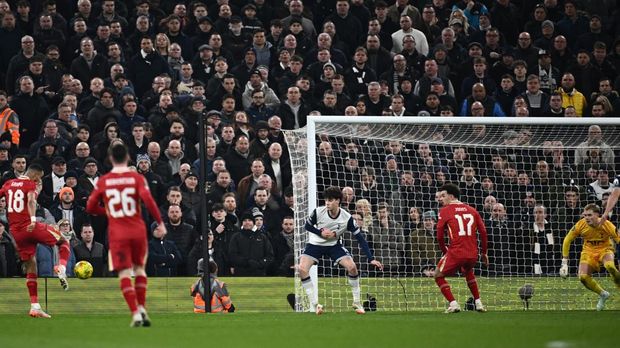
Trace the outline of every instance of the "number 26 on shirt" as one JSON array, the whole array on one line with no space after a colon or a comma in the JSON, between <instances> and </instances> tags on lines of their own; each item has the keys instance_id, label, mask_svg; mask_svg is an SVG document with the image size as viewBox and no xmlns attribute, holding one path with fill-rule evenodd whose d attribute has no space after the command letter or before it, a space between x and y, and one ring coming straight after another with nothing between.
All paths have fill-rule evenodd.
<instances>
[{"instance_id":1,"label":"number 26 on shirt","mask_svg":"<svg viewBox=\"0 0 620 348\"><path fill-rule=\"evenodd\" d=\"M135 215L137 211L136 206L136 202L133 197L135 194L135 188L131 187L127 187L121 191L117 189L107 189L105 192L108 199L108 210L112 218L116 218L131 217Z\"/></svg>"}]
</instances>

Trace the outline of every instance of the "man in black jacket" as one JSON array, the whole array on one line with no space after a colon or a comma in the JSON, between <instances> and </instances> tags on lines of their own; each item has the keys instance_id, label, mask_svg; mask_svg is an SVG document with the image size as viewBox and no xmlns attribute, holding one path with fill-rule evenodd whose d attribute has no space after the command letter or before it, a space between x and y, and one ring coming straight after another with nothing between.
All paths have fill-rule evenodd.
<instances>
[{"instance_id":1,"label":"man in black jacket","mask_svg":"<svg viewBox=\"0 0 620 348\"><path fill-rule=\"evenodd\" d=\"M273 249L268 237L264 234L259 232L254 229L254 222L252 214L247 213L242 216L242 222L241 231L232 236L229 247L229 256L231 261L231 265L234 269L234 275L241 276L265 276L267 268L270 266L274 259Z\"/></svg>"},{"instance_id":2,"label":"man in black jacket","mask_svg":"<svg viewBox=\"0 0 620 348\"><path fill-rule=\"evenodd\" d=\"M234 147L228 150L228 152L223 156L226 163L226 168L230 171L231 177L236 185L238 184L242 178L250 174L249 142L247 136L242 134L242 135L237 136L234 142Z\"/></svg>"},{"instance_id":3,"label":"man in black jacket","mask_svg":"<svg viewBox=\"0 0 620 348\"><path fill-rule=\"evenodd\" d=\"M175 204L169 206L168 211L168 221L165 225L168 232L168 238L176 244L181 254L182 260L187 260L189 253L192 248L197 236L193 226L187 223L182 220L183 214L180 206ZM186 266L184 261L177 263L178 267L177 268L178 274L183 275L185 274Z\"/></svg>"},{"instance_id":4,"label":"man in black jacket","mask_svg":"<svg viewBox=\"0 0 620 348\"><path fill-rule=\"evenodd\" d=\"M81 241L74 248L75 257L77 262L85 260L89 262L93 267L93 276L98 277L104 277L107 273L107 256L108 254L104 245L98 242L94 241L94 236L95 232L93 228L89 223L82 224L81 235Z\"/></svg>"},{"instance_id":5,"label":"man in black jacket","mask_svg":"<svg viewBox=\"0 0 620 348\"><path fill-rule=\"evenodd\" d=\"M177 276L177 267L183 260L181 253L173 241L167 239L166 234L158 229L157 228L153 233L154 238L149 243L148 251L149 250L147 266L147 272L148 276Z\"/></svg>"},{"instance_id":6,"label":"man in black jacket","mask_svg":"<svg viewBox=\"0 0 620 348\"><path fill-rule=\"evenodd\" d=\"M146 36L141 39L141 49L129 62L129 68L128 77L134 84L136 95L140 98L151 87L151 83L155 77L163 73L171 75L169 67L167 63L153 48L153 42L151 38Z\"/></svg>"},{"instance_id":7,"label":"man in black jacket","mask_svg":"<svg viewBox=\"0 0 620 348\"><path fill-rule=\"evenodd\" d=\"M226 212L223 205L220 203L213 204L210 220L210 228L213 235L213 250L212 257L218 264L220 268L220 275L229 275L231 270L230 262L228 255L229 244L232 236L239 232L239 228L235 225L236 219L228 214Z\"/></svg>"},{"instance_id":8,"label":"man in black jacket","mask_svg":"<svg viewBox=\"0 0 620 348\"><path fill-rule=\"evenodd\" d=\"M292 86L287 89L286 99L280 106L276 114L282 118L283 123L282 128L287 129L296 129L304 127L307 122L307 117L311 110L301 97L301 92L297 86Z\"/></svg>"},{"instance_id":9,"label":"man in black jacket","mask_svg":"<svg viewBox=\"0 0 620 348\"><path fill-rule=\"evenodd\" d=\"M105 78L108 72L108 63L106 58L94 50L93 42L90 38L86 37L81 40L80 45L81 55L74 59L71 64L70 69L71 73L75 78L79 79L84 86L89 85L91 80L96 77Z\"/></svg>"}]
</instances>

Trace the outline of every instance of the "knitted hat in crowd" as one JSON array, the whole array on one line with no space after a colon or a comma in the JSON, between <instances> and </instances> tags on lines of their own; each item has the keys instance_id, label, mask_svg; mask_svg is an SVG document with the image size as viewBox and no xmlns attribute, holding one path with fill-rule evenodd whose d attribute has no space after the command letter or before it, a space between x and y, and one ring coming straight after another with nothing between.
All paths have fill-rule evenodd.
<instances>
[{"instance_id":1,"label":"knitted hat in crowd","mask_svg":"<svg viewBox=\"0 0 620 348\"><path fill-rule=\"evenodd\" d=\"M138 164L142 161L144 161L148 162L149 166L151 163L151 161L148 155L146 154L138 154L136 158L136 164Z\"/></svg>"},{"instance_id":2,"label":"knitted hat in crowd","mask_svg":"<svg viewBox=\"0 0 620 348\"><path fill-rule=\"evenodd\" d=\"M269 130L269 126L267 122L262 120L256 123L255 129L256 131L261 130Z\"/></svg>"},{"instance_id":3,"label":"knitted hat in crowd","mask_svg":"<svg viewBox=\"0 0 620 348\"><path fill-rule=\"evenodd\" d=\"M547 27L545 26L550 26L553 30L554 28L554 23L550 20L546 20L542 22L541 27L542 28Z\"/></svg>"},{"instance_id":4,"label":"knitted hat in crowd","mask_svg":"<svg viewBox=\"0 0 620 348\"><path fill-rule=\"evenodd\" d=\"M63 198L62 197L65 193L69 193L73 198L74 196L74 192L72 188L67 186L64 186L59 192L59 198Z\"/></svg>"},{"instance_id":5,"label":"knitted hat in crowd","mask_svg":"<svg viewBox=\"0 0 620 348\"><path fill-rule=\"evenodd\" d=\"M249 212L245 212L241 217L241 221L248 220L254 221L254 217L252 213L248 211Z\"/></svg>"},{"instance_id":6,"label":"knitted hat in crowd","mask_svg":"<svg viewBox=\"0 0 620 348\"><path fill-rule=\"evenodd\" d=\"M262 212L261 212L259 208L256 207L252 209L252 213L253 219L255 219L259 217L262 218L264 218L264 216Z\"/></svg>"},{"instance_id":7,"label":"knitted hat in crowd","mask_svg":"<svg viewBox=\"0 0 620 348\"><path fill-rule=\"evenodd\" d=\"M428 210L430 211L425 211L422 215L423 219L431 219L436 220L437 218L436 213L433 211L432 211Z\"/></svg>"}]
</instances>

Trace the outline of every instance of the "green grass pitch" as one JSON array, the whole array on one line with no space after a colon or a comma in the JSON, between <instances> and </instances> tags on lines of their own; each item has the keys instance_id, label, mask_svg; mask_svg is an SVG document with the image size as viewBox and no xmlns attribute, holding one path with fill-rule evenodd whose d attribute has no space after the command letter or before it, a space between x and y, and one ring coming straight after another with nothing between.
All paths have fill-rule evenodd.
<instances>
[{"instance_id":1,"label":"green grass pitch","mask_svg":"<svg viewBox=\"0 0 620 348\"><path fill-rule=\"evenodd\" d=\"M435 313L369 313L363 316L352 313L327 313L320 317L307 313L238 313L223 315L175 314L154 314L152 328L128 328L129 315L58 315L49 320L32 319L23 315L0 315L0 346L5 347L70 347L197 347L201 346L222 347L505 347L546 347L550 348L571 347L617 347L617 335L613 334L618 312L602 312L598 313L574 311L565 313L532 311L528 312L489 312L484 314L467 312L450 315Z\"/></svg>"},{"instance_id":2,"label":"green grass pitch","mask_svg":"<svg viewBox=\"0 0 620 348\"><path fill-rule=\"evenodd\" d=\"M27 316L28 300L24 279L0 279L0 347L42 346L47 347L176 347L215 345L226 347L338 347L550 347L618 347L615 329L618 313L620 293L605 279L600 280L612 293L606 312L591 311L597 297L583 289L576 279L481 279L481 290L489 308L489 313L464 312L447 316L439 310L445 305L431 279L409 280L408 312L396 312L384 304L389 298L378 296L379 306L383 311L368 313L364 316L356 315L347 307L342 313L325 301L327 313L319 317L309 313L293 313L285 300L286 294L294 291L291 278L226 278L238 312L231 314L193 314L189 288L195 278L149 278L148 303L154 325L150 328L128 328L130 317L121 296L116 279L91 279L84 281L72 279L70 292L62 292L56 278L47 280L47 307L52 320L34 319ZM525 282L532 283L540 292L532 299L532 311L522 311L514 289ZM343 306L350 301L347 288L325 282L322 294L343 296ZM396 286L395 280L382 280L363 279L363 291ZM463 279L451 278L457 297L463 305L466 294ZM568 308L582 308L587 310L544 310L554 296ZM39 282L40 302L44 303L45 283L43 279ZM401 295L393 295L391 300L402 301ZM431 307L419 308L424 301ZM555 289L555 294L544 290Z\"/></svg>"}]
</instances>

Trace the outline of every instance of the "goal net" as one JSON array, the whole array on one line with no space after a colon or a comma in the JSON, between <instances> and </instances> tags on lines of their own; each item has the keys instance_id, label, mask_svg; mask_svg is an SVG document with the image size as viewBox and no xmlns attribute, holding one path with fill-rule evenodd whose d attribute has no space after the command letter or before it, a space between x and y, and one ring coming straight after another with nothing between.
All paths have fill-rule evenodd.
<instances>
[{"instance_id":1,"label":"goal net","mask_svg":"<svg viewBox=\"0 0 620 348\"><path fill-rule=\"evenodd\" d=\"M589 203L596 203L604 207L611 188L620 151L620 119L468 118L417 117L413 118L371 117L320 117L310 117L306 129L286 132L293 173L296 224L295 253L297 263L309 235L303 227L310 211L323 203L321 194L326 187L338 185L344 192L342 208L350 212L361 227L376 258L386 266L383 272L373 270L353 236L345 233L342 243L351 253L360 271L363 301L370 297L375 298L378 311L438 311L447 305L432 277L434 268L441 255L436 238L436 224L439 205L435 196L438 187L447 182L457 183L461 189L461 200L475 207L484 219L488 234L490 267L476 265L476 272L483 302L493 310L522 310L525 304L521 297L530 297L528 304L531 309L594 309L598 296L583 287L576 278L581 240L574 241L570 252L570 278L558 278L563 240L571 226L580 219L582 208ZM344 269L325 258L317 266L319 302L331 311L349 311L353 302ZM455 296L463 308L471 295L463 278L448 278ZM297 274L295 281L298 310L307 310L308 302ZM606 290L615 291L613 282L602 267L594 276ZM620 309L620 301L609 300L608 308ZM610 220L618 224L617 211Z\"/></svg>"}]
</instances>

